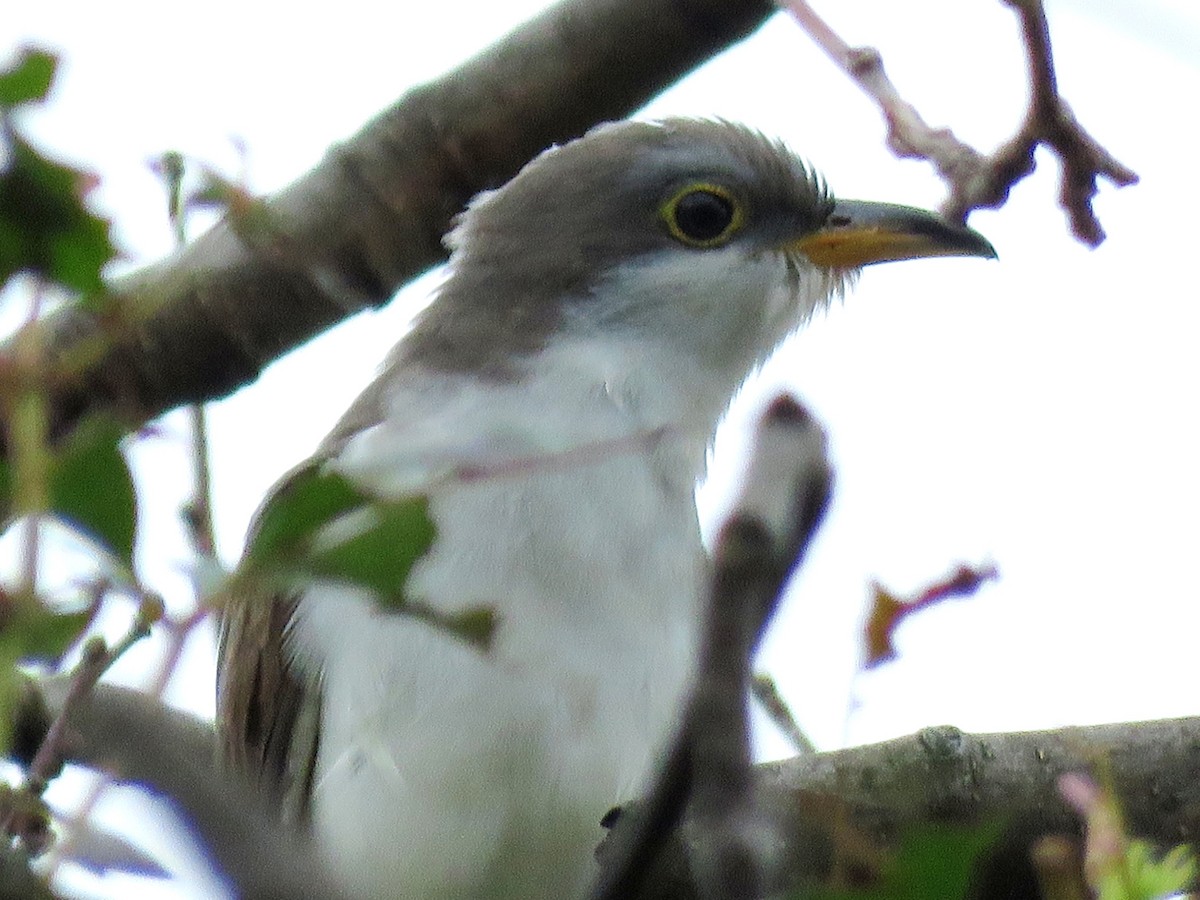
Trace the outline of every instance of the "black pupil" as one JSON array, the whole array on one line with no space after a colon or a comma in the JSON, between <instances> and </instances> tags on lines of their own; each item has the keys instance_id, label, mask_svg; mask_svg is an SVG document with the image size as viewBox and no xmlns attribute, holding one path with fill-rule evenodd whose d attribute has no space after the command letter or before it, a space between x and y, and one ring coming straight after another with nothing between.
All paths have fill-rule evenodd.
<instances>
[{"instance_id":1,"label":"black pupil","mask_svg":"<svg viewBox=\"0 0 1200 900\"><path fill-rule=\"evenodd\" d=\"M678 200L675 209L675 222L680 232L690 239L701 242L713 240L721 236L732 221L734 213L733 205L728 199L712 192L700 190L685 195Z\"/></svg>"}]
</instances>

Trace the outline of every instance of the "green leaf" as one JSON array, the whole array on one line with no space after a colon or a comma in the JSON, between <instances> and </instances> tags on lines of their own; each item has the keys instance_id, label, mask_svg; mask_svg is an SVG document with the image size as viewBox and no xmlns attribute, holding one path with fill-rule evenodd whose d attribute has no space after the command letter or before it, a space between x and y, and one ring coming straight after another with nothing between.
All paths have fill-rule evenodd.
<instances>
[{"instance_id":1,"label":"green leaf","mask_svg":"<svg viewBox=\"0 0 1200 900\"><path fill-rule=\"evenodd\" d=\"M965 897L978 857L999 838L1000 829L996 826L971 828L926 826L909 831L902 839L894 870L884 879L894 886L886 894L894 900L901 897L916 900L935 896L944 898Z\"/></svg>"},{"instance_id":2,"label":"green leaf","mask_svg":"<svg viewBox=\"0 0 1200 900\"><path fill-rule=\"evenodd\" d=\"M21 689L24 677L17 668L17 663L19 654L16 650L13 636L5 632L0 632L0 757L6 756L10 747L13 725L16 718L17 706L22 694Z\"/></svg>"},{"instance_id":3,"label":"green leaf","mask_svg":"<svg viewBox=\"0 0 1200 900\"><path fill-rule=\"evenodd\" d=\"M966 896L979 857L997 841L1002 830L998 823L974 827L923 825L908 829L902 836L897 850L886 866L878 883L862 890L834 889L821 886L803 888L792 894L793 900L930 900L957 900Z\"/></svg>"},{"instance_id":4,"label":"green leaf","mask_svg":"<svg viewBox=\"0 0 1200 900\"><path fill-rule=\"evenodd\" d=\"M118 445L123 432L113 421L94 419L85 423L74 433L51 467L50 489L51 507L54 514L101 544L117 559L132 570L137 520L136 495L131 473Z\"/></svg>"},{"instance_id":5,"label":"green leaf","mask_svg":"<svg viewBox=\"0 0 1200 900\"><path fill-rule=\"evenodd\" d=\"M395 502L376 502L365 508L355 533L313 553L307 565L316 577L350 582L373 591L385 607L401 607L405 601L404 586L413 564L427 552L435 537L435 529L428 513L428 500L422 496Z\"/></svg>"},{"instance_id":6,"label":"green leaf","mask_svg":"<svg viewBox=\"0 0 1200 900\"><path fill-rule=\"evenodd\" d=\"M97 418L83 423L60 449L54 453L50 465L48 490L51 514L97 543L128 569L132 569L137 520L136 492L128 466L118 446L123 431L115 422ZM13 469L7 459L0 458L0 510L6 518L12 514Z\"/></svg>"},{"instance_id":7,"label":"green leaf","mask_svg":"<svg viewBox=\"0 0 1200 900\"><path fill-rule=\"evenodd\" d=\"M43 659L57 662L80 637L91 618L91 612L85 611L55 614L40 607L38 614L32 618L23 617L8 626L22 659Z\"/></svg>"},{"instance_id":8,"label":"green leaf","mask_svg":"<svg viewBox=\"0 0 1200 900\"><path fill-rule=\"evenodd\" d=\"M364 492L341 475L315 464L294 473L265 505L240 568L241 576L266 574L290 580L330 580L352 584L372 592L386 609L403 610L406 602L404 587L413 565L431 548L437 534L424 496L414 496L395 501L377 499ZM447 626L478 643L491 628L476 615Z\"/></svg>"},{"instance_id":9,"label":"green leaf","mask_svg":"<svg viewBox=\"0 0 1200 900\"><path fill-rule=\"evenodd\" d=\"M423 604L406 603L400 611L423 619L436 627L453 635L485 652L490 650L497 622L495 610L490 607L475 607L456 614L442 614Z\"/></svg>"},{"instance_id":10,"label":"green leaf","mask_svg":"<svg viewBox=\"0 0 1200 900\"><path fill-rule=\"evenodd\" d=\"M19 271L30 271L77 293L98 294L103 292L102 267L115 256L108 221L91 213L83 203L83 194L94 179L89 174L49 160L23 139L13 135L8 146L9 164L0 174L0 284Z\"/></svg>"},{"instance_id":11,"label":"green leaf","mask_svg":"<svg viewBox=\"0 0 1200 900\"><path fill-rule=\"evenodd\" d=\"M21 103L44 100L52 84L57 64L56 56L46 51L26 47L22 49L14 65L0 74L0 106L10 108Z\"/></svg>"},{"instance_id":12,"label":"green leaf","mask_svg":"<svg viewBox=\"0 0 1200 900\"><path fill-rule=\"evenodd\" d=\"M334 518L367 502L366 498L343 476L324 470L319 465L311 465L292 474L269 499L259 515L255 531L244 554L247 562L257 565L278 562L302 552L314 533Z\"/></svg>"},{"instance_id":13,"label":"green leaf","mask_svg":"<svg viewBox=\"0 0 1200 900\"><path fill-rule=\"evenodd\" d=\"M1191 848L1186 845L1176 846L1160 858L1154 846L1149 842L1139 839L1131 839L1122 854L1112 860L1116 864L1104 866L1093 884L1099 900L1160 900L1184 893L1194 884L1197 873L1197 860Z\"/></svg>"}]
</instances>

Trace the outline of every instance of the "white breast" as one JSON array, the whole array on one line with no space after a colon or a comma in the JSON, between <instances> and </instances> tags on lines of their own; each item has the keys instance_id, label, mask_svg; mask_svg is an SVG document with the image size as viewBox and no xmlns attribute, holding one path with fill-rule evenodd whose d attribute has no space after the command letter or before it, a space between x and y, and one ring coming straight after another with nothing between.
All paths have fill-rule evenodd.
<instances>
[{"instance_id":1,"label":"white breast","mask_svg":"<svg viewBox=\"0 0 1200 900\"><path fill-rule=\"evenodd\" d=\"M314 827L332 865L347 888L364 897L563 899L579 895L592 875L592 851L602 836L599 820L609 807L638 795L675 729L697 648L704 563L692 492L704 443L676 429L656 433L628 388L590 374L571 385L576 366L564 366L547 378L513 391L408 387L393 400L397 416L350 446L341 467L385 490L404 491L446 469L456 452L474 465L501 462L505 474L468 483L449 481L429 491L437 540L410 580L411 595L446 611L491 606L499 617L495 643L485 654L419 621L375 611L365 598L345 589L317 588L304 597L293 636L297 660L320 675L324 691L322 738L314 799ZM455 421L470 423L472 438L454 445Z\"/></svg>"}]
</instances>

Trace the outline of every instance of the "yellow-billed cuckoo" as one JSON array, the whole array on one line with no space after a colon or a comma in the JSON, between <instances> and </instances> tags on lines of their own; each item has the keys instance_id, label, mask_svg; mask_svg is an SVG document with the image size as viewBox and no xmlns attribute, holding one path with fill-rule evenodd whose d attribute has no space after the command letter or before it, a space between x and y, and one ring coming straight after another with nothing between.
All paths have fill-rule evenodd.
<instances>
[{"instance_id":1,"label":"yellow-billed cuckoo","mask_svg":"<svg viewBox=\"0 0 1200 900\"><path fill-rule=\"evenodd\" d=\"M743 127L709 120L611 124L536 158L505 187L475 199L450 237L450 275L369 387L318 450L315 459L378 497L427 496L437 538L405 583L405 595L445 614L488 606L495 611L496 632L486 652L422 620L381 611L362 590L333 583L311 585L298 596L244 599L230 613L223 648L219 719L228 755L272 783L284 804L304 818L335 877L351 897L573 899L587 889L605 810L640 793L677 724L696 655L707 572L693 495L718 420L747 375L865 264L944 255L993 256L992 247L978 233L909 207L835 200L812 170L783 146Z\"/></svg>"}]
</instances>

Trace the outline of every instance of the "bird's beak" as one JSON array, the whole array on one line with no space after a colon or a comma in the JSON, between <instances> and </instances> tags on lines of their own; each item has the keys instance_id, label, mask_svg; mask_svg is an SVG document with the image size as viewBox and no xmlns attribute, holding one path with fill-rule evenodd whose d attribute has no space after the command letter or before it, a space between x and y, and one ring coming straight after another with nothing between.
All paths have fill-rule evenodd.
<instances>
[{"instance_id":1,"label":"bird's beak","mask_svg":"<svg viewBox=\"0 0 1200 900\"><path fill-rule=\"evenodd\" d=\"M928 211L898 205L850 200L837 202L826 223L818 230L787 243L787 249L801 252L816 265L830 268L851 269L875 263L943 256L970 256L996 258L995 249L981 234L963 225L953 224Z\"/></svg>"}]
</instances>

